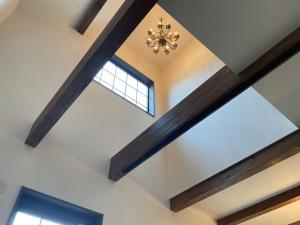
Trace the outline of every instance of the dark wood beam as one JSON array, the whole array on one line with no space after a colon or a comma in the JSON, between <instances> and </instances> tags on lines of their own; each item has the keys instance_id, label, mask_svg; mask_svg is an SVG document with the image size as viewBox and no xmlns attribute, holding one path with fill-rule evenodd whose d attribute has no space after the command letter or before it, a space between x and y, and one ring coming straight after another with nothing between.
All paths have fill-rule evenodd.
<instances>
[{"instance_id":1,"label":"dark wood beam","mask_svg":"<svg viewBox=\"0 0 300 225\"><path fill-rule=\"evenodd\" d=\"M84 14L80 19L78 22L77 26L75 27L77 31L81 34L84 34L85 32L98 14L104 5L107 1L108 0L93 0L91 4L89 6Z\"/></svg>"},{"instance_id":2,"label":"dark wood beam","mask_svg":"<svg viewBox=\"0 0 300 225\"><path fill-rule=\"evenodd\" d=\"M95 42L82 59L46 107L35 121L25 142L28 145L35 147L45 136L54 125L72 104L80 95L93 79L94 77L107 61L109 60L142 20L157 2L157 0L126 0Z\"/></svg>"},{"instance_id":3,"label":"dark wood beam","mask_svg":"<svg viewBox=\"0 0 300 225\"><path fill-rule=\"evenodd\" d=\"M172 210L177 212L221 191L262 171L294 155L300 152L300 131L298 130L261 150L252 155L205 180L181 193L170 199L170 206Z\"/></svg>"},{"instance_id":4,"label":"dark wood beam","mask_svg":"<svg viewBox=\"0 0 300 225\"><path fill-rule=\"evenodd\" d=\"M289 224L290 225L300 225L300 219L299 221Z\"/></svg>"},{"instance_id":5,"label":"dark wood beam","mask_svg":"<svg viewBox=\"0 0 300 225\"><path fill-rule=\"evenodd\" d=\"M267 213L274 210L292 203L296 201L300 200L300 185L296 187L284 192L263 201L230 215L223 218L217 221L218 225L235 225L254 218Z\"/></svg>"},{"instance_id":6,"label":"dark wood beam","mask_svg":"<svg viewBox=\"0 0 300 225\"><path fill-rule=\"evenodd\" d=\"M159 151L168 144L228 102L248 88L299 51L300 45L300 27L284 39L249 66L238 75L234 73L226 66L219 71L177 105L169 111L119 152L112 157L110 166L109 177L112 181L117 181L150 157Z\"/></svg>"}]
</instances>

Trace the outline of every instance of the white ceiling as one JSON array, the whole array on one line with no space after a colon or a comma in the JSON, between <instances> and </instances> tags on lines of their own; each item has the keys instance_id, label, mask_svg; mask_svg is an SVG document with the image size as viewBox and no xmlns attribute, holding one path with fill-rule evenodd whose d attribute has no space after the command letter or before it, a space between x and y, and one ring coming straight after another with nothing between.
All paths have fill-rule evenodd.
<instances>
[{"instance_id":1,"label":"white ceiling","mask_svg":"<svg viewBox=\"0 0 300 225\"><path fill-rule=\"evenodd\" d=\"M284 37L298 27L300 22L300 0L250 0L252 1L230 0L223 1L217 0L184 0L184 4L182 0L160 0L159 3L174 17L182 24L197 38L213 52L234 71L239 72L261 55L277 43Z\"/></svg>"},{"instance_id":2,"label":"white ceiling","mask_svg":"<svg viewBox=\"0 0 300 225\"><path fill-rule=\"evenodd\" d=\"M179 23L157 4L149 13L130 36L124 44L138 53L142 57L161 70L167 64L183 49L195 38ZM22 0L18 8L18 11L40 21L57 26L63 27L67 26L69 27L75 25L80 17L92 1L93 0L54 0L50 1L30 0ZM167 57L162 51L157 55L154 54L151 49L147 47L145 43L147 39L147 31L151 28L155 28L155 27L161 16L164 18L164 22L172 24L172 30L179 32L180 38L178 42L179 46L176 51L172 51ZM124 1L125 0L108 0L104 6L84 35L87 39L95 39L101 32L107 23L112 17Z\"/></svg>"},{"instance_id":3,"label":"white ceiling","mask_svg":"<svg viewBox=\"0 0 300 225\"><path fill-rule=\"evenodd\" d=\"M71 30L75 33L77 33L73 27L75 26L90 4L93 0L38 0L20 0L20 2L17 9L18 13L25 15L32 19L41 23L46 24L51 27L55 27L57 29L67 29ZM113 16L125 0L108 0L87 31L82 37L90 41L96 39L102 31L108 22Z\"/></svg>"},{"instance_id":4,"label":"white ceiling","mask_svg":"<svg viewBox=\"0 0 300 225\"><path fill-rule=\"evenodd\" d=\"M299 102L300 96L300 53L299 53L293 57L275 70L273 71L266 77L254 85L255 89L277 108L287 117L295 124L299 127L300 125L300 106Z\"/></svg>"}]
</instances>

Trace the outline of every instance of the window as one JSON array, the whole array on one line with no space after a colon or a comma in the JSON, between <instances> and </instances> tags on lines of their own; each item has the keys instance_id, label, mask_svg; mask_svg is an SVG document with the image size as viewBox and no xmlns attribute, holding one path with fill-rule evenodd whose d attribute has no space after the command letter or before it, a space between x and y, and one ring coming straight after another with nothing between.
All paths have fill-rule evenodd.
<instances>
[{"instance_id":1,"label":"window","mask_svg":"<svg viewBox=\"0 0 300 225\"><path fill-rule=\"evenodd\" d=\"M61 224L51 221L45 219L21 212L17 212L17 213L12 224L15 225L61 225Z\"/></svg>"},{"instance_id":2,"label":"window","mask_svg":"<svg viewBox=\"0 0 300 225\"><path fill-rule=\"evenodd\" d=\"M101 225L102 223L103 215L58 199L35 191L24 187L22 187L12 212L9 218L8 225Z\"/></svg>"},{"instance_id":3,"label":"window","mask_svg":"<svg viewBox=\"0 0 300 225\"><path fill-rule=\"evenodd\" d=\"M107 62L94 78L94 80L115 93L125 99L139 108L147 112L152 115L154 115L154 98L153 81L146 77L142 74L116 56L113 56L111 60Z\"/></svg>"}]
</instances>

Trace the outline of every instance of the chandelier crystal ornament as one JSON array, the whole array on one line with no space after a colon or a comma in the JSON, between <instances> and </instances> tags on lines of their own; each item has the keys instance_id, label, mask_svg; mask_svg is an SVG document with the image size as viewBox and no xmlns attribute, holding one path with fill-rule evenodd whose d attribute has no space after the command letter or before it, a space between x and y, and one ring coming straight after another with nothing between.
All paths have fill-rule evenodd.
<instances>
[{"instance_id":1,"label":"chandelier crystal ornament","mask_svg":"<svg viewBox=\"0 0 300 225\"><path fill-rule=\"evenodd\" d=\"M177 32L171 32L171 26L170 24L164 25L162 21L163 21L163 18L159 18L161 19L157 25L158 31L153 31L153 29L148 30L148 34L149 38L147 39L146 43L148 47L153 48L153 51L156 55L160 50L162 48L167 56L170 52L170 50L174 50L178 47L178 43L177 42L180 36Z\"/></svg>"}]
</instances>

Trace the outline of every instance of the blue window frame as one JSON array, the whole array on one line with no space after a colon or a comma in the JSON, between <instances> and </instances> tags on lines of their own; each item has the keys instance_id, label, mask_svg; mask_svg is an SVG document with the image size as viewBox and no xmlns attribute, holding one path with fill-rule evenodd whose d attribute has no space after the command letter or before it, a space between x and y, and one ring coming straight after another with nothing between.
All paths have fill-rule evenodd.
<instances>
[{"instance_id":1,"label":"blue window frame","mask_svg":"<svg viewBox=\"0 0 300 225\"><path fill-rule=\"evenodd\" d=\"M20 191L17 199L8 221L6 225L102 225L103 214L98 213L64 201L41 193L25 187L22 187Z\"/></svg>"},{"instance_id":2,"label":"blue window frame","mask_svg":"<svg viewBox=\"0 0 300 225\"><path fill-rule=\"evenodd\" d=\"M113 56L110 61L107 62L94 78L94 82L95 81L113 92L134 105L139 108L153 116L155 115L154 108L154 82L141 73L118 57L117 56Z\"/></svg>"}]
</instances>

